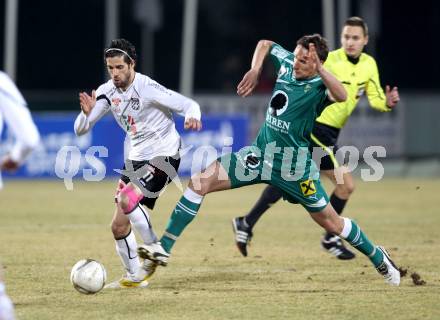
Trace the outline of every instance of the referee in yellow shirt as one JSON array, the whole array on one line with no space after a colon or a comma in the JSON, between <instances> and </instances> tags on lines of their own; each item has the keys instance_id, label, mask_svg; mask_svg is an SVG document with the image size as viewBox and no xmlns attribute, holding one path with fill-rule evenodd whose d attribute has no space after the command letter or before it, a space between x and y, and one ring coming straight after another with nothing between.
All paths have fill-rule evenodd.
<instances>
[{"instance_id":1,"label":"referee in yellow shirt","mask_svg":"<svg viewBox=\"0 0 440 320\"><path fill-rule=\"evenodd\" d=\"M338 163L335 154L338 149L337 142L340 131L357 105L360 98L365 92L372 108L386 113L396 106L399 100L398 87L391 88L387 85L385 94L380 85L378 69L375 59L367 54L363 53L363 49L368 42L368 27L361 17L351 17L345 21L341 36L342 47L329 53L328 57L324 65L332 73L342 82L347 92L347 98L345 102L331 104L325 108L316 120L311 139L311 147L321 147L326 155L321 159L320 168L321 174L329 178L334 183L335 188L330 198L330 202L337 212L341 214L351 194L354 190L354 180L344 164ZM234 218L232 222L235 235L235 241L239 250L243 256L247 256L247 246L253 235L252 230L257 221L268 208L280 199L282 195L280 191L274 187L269 185L265 189L257 202L252 209L246 216ZM321 241L322 247L342 261L352 259L356 256L344 246L340 238L331 234L325 234Z\"/></svg>"}]
</instances>

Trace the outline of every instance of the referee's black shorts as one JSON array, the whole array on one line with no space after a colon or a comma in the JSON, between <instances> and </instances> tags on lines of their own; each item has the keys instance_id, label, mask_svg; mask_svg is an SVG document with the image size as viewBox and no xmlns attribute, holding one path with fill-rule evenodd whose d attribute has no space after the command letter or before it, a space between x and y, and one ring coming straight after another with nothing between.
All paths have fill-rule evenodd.
<instances>
[{"instance_id":1,"label":"referee's black shorts","mask_svg":"<svg viewBox=\"0 0 440 320\"><path fill-rule=\"evenodd\" d=\"M315 122L311 137L311 150L313 158L320 170L331 170L336 168L340 166L343 161L337 159L336 153L339 148L337 144L337 140L339 135L340 129L335 128L318 122Z\"/></svg>"}]
</instances>

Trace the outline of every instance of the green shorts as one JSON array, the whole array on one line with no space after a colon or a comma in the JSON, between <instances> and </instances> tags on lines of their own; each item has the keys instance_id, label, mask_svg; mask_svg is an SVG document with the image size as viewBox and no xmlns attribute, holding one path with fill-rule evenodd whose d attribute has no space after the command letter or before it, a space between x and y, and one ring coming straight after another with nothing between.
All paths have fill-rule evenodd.
<instances>
[{"instance_id":1,"label":"green shorts","mask_svg":"<svg viewBox=\"0 0 440 320\"><path fill-rule=\"evenodd\" d=\"M296 181L282 177L281 170L277 170L270 165L267 161L264 161L264 156L256 156L259 154L252 152L252 147L246 147L237 152L225 154L217 159L221 164L227 173L231 182L231 189L262 183L273 185L282 191L284 200L297 204L301 204L308 212L320 212L328 205L329 201L328 197L318 178L314 180L303 178Z\"/></svg>"}]
</instances>

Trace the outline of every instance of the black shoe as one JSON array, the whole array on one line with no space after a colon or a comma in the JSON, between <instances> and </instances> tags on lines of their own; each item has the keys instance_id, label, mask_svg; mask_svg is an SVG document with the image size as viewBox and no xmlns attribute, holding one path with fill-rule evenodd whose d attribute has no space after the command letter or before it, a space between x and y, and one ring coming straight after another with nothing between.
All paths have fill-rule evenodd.
<instances>
[{"instance_id":1,"label":"black shoe","mask_svg":"<svg viewBox=\"0 0 440 320\"><path fill-rule=\"evenodd\" d=\"M341 260L349 260L355 258L355 254L349 250L345 247L342 241L338 236L332 235L325 235L321 241L321 245L323 249L327 251Z\"/></svg>"},{"instance_id":2,"label":"black shoe","mask_svg":"<svg viewBox=\"0 0 440 320\"><path fill-rule=\"evenodd\" d=\"M237 217L232 220L233 230L235 237L235 241L238 248L241 254L246 257L247 255L247 246L250 242L253 235L252 232L250 228L245 226L243 221L244 217Z\"/></svg>"}]
</instances>

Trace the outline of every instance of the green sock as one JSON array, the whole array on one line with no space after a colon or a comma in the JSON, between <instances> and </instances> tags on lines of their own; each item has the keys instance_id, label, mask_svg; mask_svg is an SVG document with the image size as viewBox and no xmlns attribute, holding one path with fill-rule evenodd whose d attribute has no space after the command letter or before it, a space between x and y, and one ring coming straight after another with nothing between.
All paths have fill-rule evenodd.
<instances>
[{"instance_id":1,"label":"green sock","mask_svg":"<svg viewBox=\"0 0 440 320\"><path fill-rule=\"evenodd\" d=\"M194 219L201 204L202 203L194 203L187 199L184 194L181 198L176 207L173 211L168 223L166 230L164 234L160 240L162 247L169 253L175 242L189 223Z\"/></svg>"},{"instance_id":2,"label":"green sock","mask_svg":"<svg viewBox=\"0 0 440 320\"><path fill-rule=\"evenodd\" d=\"M375 267L378 267L382 263L383 259L383 253L379 250L377 250L375 245L371 242L365 234L360 228L353 220L344 217L344 223L349 225L344 227L344 229L340 236L350 243L352 246L364 254L368 257Z\"/></svg>"}]
</instances>

